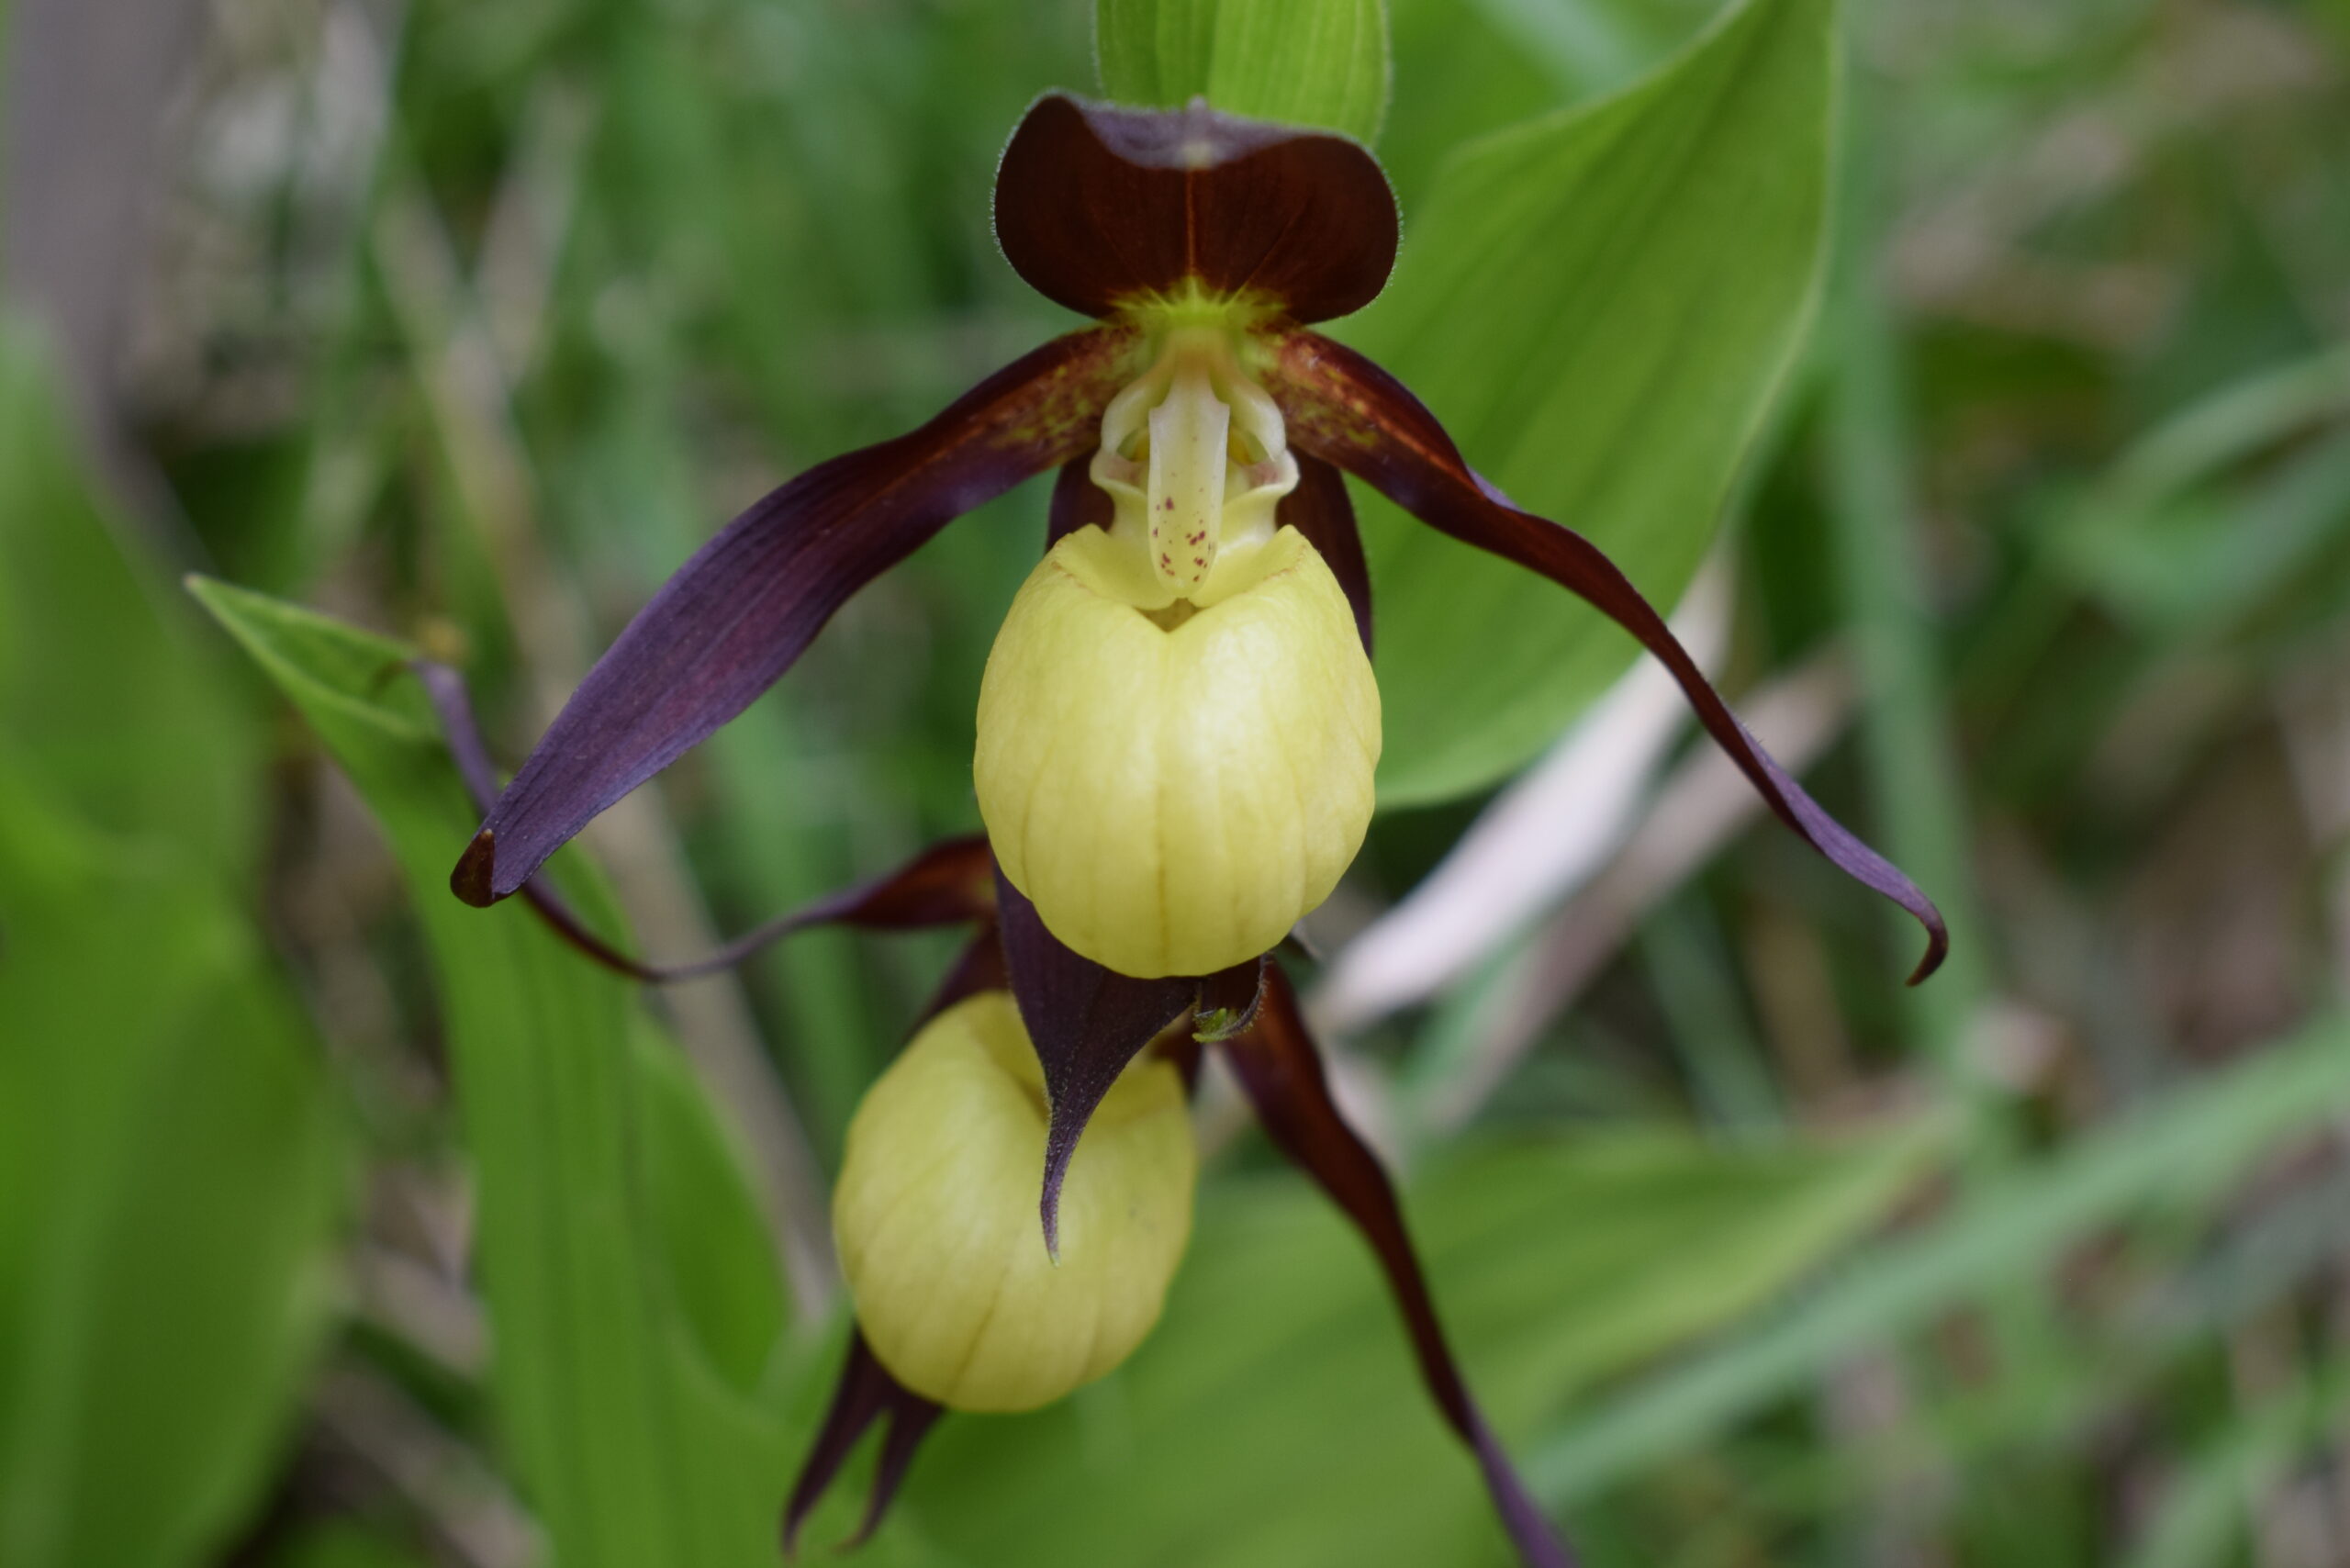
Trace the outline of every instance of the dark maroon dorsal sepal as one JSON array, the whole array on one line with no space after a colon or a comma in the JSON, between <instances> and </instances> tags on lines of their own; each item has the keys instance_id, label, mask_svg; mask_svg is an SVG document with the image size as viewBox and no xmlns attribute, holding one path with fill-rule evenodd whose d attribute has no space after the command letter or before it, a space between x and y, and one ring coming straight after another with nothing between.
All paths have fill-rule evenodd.
<instances>
[{"instance_id":1,"label":"dark maroon dorsal sepal","mask_svg":"<svg viewBox=\"0 0 2350 1568\"><path fill-rule=\"evenodd\" d=\"M1397 208L1383 173L1366 148L1342 136L1244 118L1210 109L1202 99L1176 111L1116 107L1056 94L1038 100L1016 129L999 168L994 207L997 238L1014 270L1037 291L1073 310L1101 318L1149 296L1175 293L1191 278L1214 294L1254 295L1304 323L1347 315L1377 297L1393 267L1398 239Z\"/></svg>"}]
</instances>

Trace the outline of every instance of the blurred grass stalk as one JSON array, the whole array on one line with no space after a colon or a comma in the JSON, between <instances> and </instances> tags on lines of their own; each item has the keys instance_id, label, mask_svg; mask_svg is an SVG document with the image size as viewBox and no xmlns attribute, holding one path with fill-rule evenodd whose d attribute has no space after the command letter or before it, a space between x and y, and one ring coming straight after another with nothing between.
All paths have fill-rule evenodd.
<instances>
[{"instance_id":1,"label":"blurred grass stalk","mask_svg":"<svg viewBox=\"0 0 2350 1568\"><path fill-rule=\"evenodd\" d=\"M1825 414L1826 500L1844 633L1853 659L1870 821L1881 848L1937 902L1951 932L1952 952L1939 973L1903 997L1909 1051L1929 1059L1960 1118L1962 1193L1978 1196L2000 1181L2019 1152L2009 1085L2001 1082L1988 1025L1993 994L1994 936L1977 905L1968 805L1941 663L1940 621L1924 570L1903 341L1886 289L1890 199L1888 144L1900 129L1889 112L1890 88L1860 64L1873 9L1857 0L1845 12L1845 130L1831 270L1820 330L1828 381ZM2000 1366L2062 1364L2053 1300L2039 1280L2009 1272L1974 1281L1946 1277L1944 1309L1979 1300ZM1857 1366L1871 1353L1902 1350L1930 1363L1931 1349L1856 1338L1847 1345ZM1896 1365L1883 1369L1891 1387L1907 1382ZM1913 1264L1916 1278L1930 1278L1931 1264Z\"/></svg>"},{"instance_id":2,"label":"blurred grass stalk","mask_svg":"<svg viewBox=\"0 0 2350 1568\"><path fill-rule=\"evenodd\" d=\"M1949 700L1940 672L1938 622L1919 550L1919 505L1913 486L1906 375L1882 269L1886 204L1882 143L1896 132L1883 107L1887 87L1848 67L1841 220L1821 334L1829 386L1826 414L1829 508L1845 628L1859 690L1859 739L1866 762L1870 813L1886 852L1940 905L1952 934L1951 957L1932 980L1908 992L1905 1010L1912 1033L1992 1148L2005 1142L2002 1090L1975 1029L1992 995L1992 935L1976 904L1963 767L1949 725ZM1868 12L1856 4L1847 25L1858 27ZM1907 942L1906 922L1885 922Z\"/></svg>"},{"instance_id":3,"label":"blurred grass stalk","mask_svg":"<svg viewBox=\"0 0 2350 1568\"><path fill-rule=\"evenodd\" d=\"M1410 1120L1430 1136L1446 1136L1466 1126L1664 902L1672 898L1744 831L1765 818L1765 809L1733 764L1708 745L1695 747L1656 785L1646 809L1608 857L1580 879L1549 890L1564 901L1536 926L1510 934L1439 1001L1418 1042L1403 1084ZM1799 776L1842 731L1852 703L1847 663L1832 649L1745 697L1739 706L1744 722L1782 763Z\"/></svg>"},{"instance_id":4,"label":"blurred grass stalk","mask_svg":"<svg viewBox=\"0 0 2350 1568\"><path fill-rule=\"evenodd\" d=\"M1982 1182L1946 1216L1853 1261L1834 1280L1689 1361L1639 1380L1536 1447L1528 1462L1531 1484L1556 1506L1583 1498L1718 1435L1735 1421L1804 1386L1855 1352L1887 1344L1984 1292L2040 1277L2066 1249L2151 1205L2208 1203L2252 1162L2350 1114L2350 1025L2335 1017L2263 1049L2240 1065L2098 1128L2059 1155L2020 1164Z\"/></svg>"}]
</instances>

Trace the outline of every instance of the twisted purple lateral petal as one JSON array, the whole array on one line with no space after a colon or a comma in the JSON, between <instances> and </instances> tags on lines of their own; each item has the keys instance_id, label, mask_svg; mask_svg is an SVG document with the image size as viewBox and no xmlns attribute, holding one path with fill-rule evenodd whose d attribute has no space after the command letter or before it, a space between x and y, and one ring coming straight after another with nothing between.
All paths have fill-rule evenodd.
<instances>
[{"instance_id":1,"label":"twisted purple lateral petal","mask_svg":"<svg viewBox=\"0 0 2350 1568\"><path fill-rule=\"evenodd\" d=\"M622 970L648 982L665 983L703 976L734 967L780 938L820 925L837 924L872 931L907 931L991 918L993 912L992 859L985 835L974 834L939 842L893 870L766 921L698 959L667 963L623 959ZM553 899L536 877L521 891L545 914Z\"/></svg>"},{"instance_id":2,"label":"twisted purple lateral petal","mask_svg":"<svg viewBox=\"0 0 2350 1568\"><path fill-rule=\"evenodd\" d=\"M781 1522L781 1543L786 1557L796 1556L799 1532L865 1430L878 1419L888 1419L882 1450L860 1526L842 1549L863 1543L879 1525L920 1442L942 1412L941 1406L904 1388L881 1366L858 1330L853 1332L848 1353L832 1404L789 1498Z\"/></svg>"},{"instance_id":3,"label":"twisted purple lateral petal","mask_svg":"<svg viewBox=\"0 0 2350 1568\"><path fill-rule=\"evenodd\" d=\"M1087 1122L1129 1061L1194 1003L1202 983L1195 978L1137 980L1116 973L1070 950L1047 931L1031 902L999 870L997 874L1001 935L1013 993L1042 1070L1050 1110L1040 1211L1046 1247L1058 1259L1058 1207L1067 1170Z\"/></svg>"},{"instance_id":4,"label":"twisted purple lateral petal","mask_svg":"<svg viewBox=\"0 0 2350 1568\"><path fill-rule=\"evenodd\" d=\"M722 530L670 579L594 667L488 814L451 878L458 897L482 906L517 891L556 848L605 810L744 709L789 668L834 611L858 588L912 552L951 520L1092 445L1102 409L1128 376L1137 335L1126 328L1101 326L1061 337L988 378L917 431L822 463L765 498Z\"/></svg>"},{"instance_id":5,"label":"twisted purple lateral petal","mask_svg":"<svg viewBox=\"0 0 2350 1568\"><path fill-rule=\"evenodd\" d=\"M1360 533L1341 472L1329 463L1302 451L1294 454L1300 471L1299 486L1278 504L1277 522L1296 528L1326 563L1350 603L1365 655L1373 653L1373 622L1371 587Z\"/></svg>"},{"instance_id":6,"label":"twisted purple lateral petal","mask_svg":"<svg viewBox=\"0 0 2350 1568\"><path fill-rule=\"evenodd\" d=\"M1423 1378L1443 1416L1475 1455L1502 1522L1528 1568L1571 1568L1573 1561L1527 1490L1467 1389L1444 1333L1392 1185L1374 1154L1346 1123L1335 1101L1288 980L1278 963L1267 964L1265 1002L1252 1029L1225 1044L1226 1058L1273 1142L1316 1182L1358 1226L1376 1255L1405 1321Z\"/></svg>"},{"instance_id":7,"label":"twisted purple lateral petal","mask_svg":"<svg viewBox=\"0 0 2350 1568\"><path fill-rule=\"evenodd\" d=\"M1371 361L1316 333L1293 330L1279 339L1267 386L1282 409L1293 443L1352 473L1438 531L1550 578L1615 620L1662 662L1684 692L1702 724L1785 824L1848 876L1902 907L1924 926L1929 942L1908 982L1918 984L1940 967L1948 951L1948 933L1939 911L1908 877L1821 809L1748 733L1654 610L1598 548L1575 532L1518 510L1471 469L1439 423L1408 389Z\"/></svg>"},{"instance_id":8,"label":"twisted purple lateral petal","mask_svg":"<svg viewBox=\"0 0 2350 1568\"><path fill-rule=\"evenodd\" d=\"M526 902L559 935L600 965L642 981L665 984L732 968L782 936L820 924L836 924L873 930L905 930L992 918L994 911L993 861L985 835L974 834L936 843L891 872L765 922L700 958L660 963L626 955L596 935L543 878L535 877L520 890ZM442 735L476 810L487 812L498 793L496 775L461 675L446 666L420 658L410 663L442 724Z\"/></svg>"}]
</instances>

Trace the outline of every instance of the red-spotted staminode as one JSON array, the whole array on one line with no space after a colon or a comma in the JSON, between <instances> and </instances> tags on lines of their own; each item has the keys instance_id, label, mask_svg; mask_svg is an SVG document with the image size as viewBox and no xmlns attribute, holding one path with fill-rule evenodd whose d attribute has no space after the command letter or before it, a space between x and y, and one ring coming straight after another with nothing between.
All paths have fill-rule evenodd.
<instances>
[{"instance_id":1,"label":"red-spotted staminode","mask_svg":"<svg viewBox=\"0 0 2350 1568\"><path fill-rule=\"evenodd\" d=\"M1380 366L1310 329L1366 305L1383 286L1397 248L1397 211L1378 162L1351 140L1191 108L1135 111L1053 95L1028 111L1001 162L996 233L1011 264L1045 296L1096 319L993 375L917 431L819 465L752 506L680 568L599 663L488 812L452 878L458 896L483 906L521 890L560 924L566 913L531 880L546 857L594 817L737 713L786 671L845 599L953 521L1030 476L1056 469L1046 554L1006 618L981 688L974 774L985 836L944 846L885 880L774 924L695 971L820 919L885 927L968 919L979 929L914 1041L853 1123L834 1224L860 1327L833 1409L787 1512L787 1541L865 1427L889 1418L869 1529L941 1407L1018 1408L1046 1401L1115 1364L1148 1329L1188 1233L1192 1159L1179 1101L1202 1044L1223 1049L1270 1135L1364 1230L1395 1289L1430 1393L1482 1466L1505 1526L1530 1564L1567 1562L1474 1406L1449 1352L1389 1183L1337 1112L1273 947L1337 883L1367 831L1380 739L1369 579L1341 470L1432 527L1549 577L1622 625L1669 667L1709 733L1786 825L1851 877L1910 912L1930 938L1912 982L1933 971L1947 947L1940 914L1907 878L1821 810L1747 734L1650 605L1588 540L1517 508L1472 469L1429 411ZM1013 1242L1002 1223L1010 1173L1042 1169L1043 1247ZM445 672L430 672L456 737L470 736ZM597 956L650 979L673 976L604 949L574 929ZM469 737L458 747L487 799L487 771Z\"/></svg>"}]
</instances>

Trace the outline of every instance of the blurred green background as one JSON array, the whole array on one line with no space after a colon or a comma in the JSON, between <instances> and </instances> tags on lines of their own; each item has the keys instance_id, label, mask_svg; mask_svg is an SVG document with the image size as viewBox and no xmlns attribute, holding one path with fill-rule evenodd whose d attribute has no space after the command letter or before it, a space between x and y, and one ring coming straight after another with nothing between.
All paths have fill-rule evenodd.
<instances>
[{"instance_id":1,"label":"blurred green background","mask_svg":"<svg viewBox=\"0 0 2350 1568\"><path fill-rule=\"evenodd\" d=\"M1348 1100L1392 1160L1472 1383L1589 1563L2343 1568L2350 1553L2350 5L2305 0L1759 0L1720 20L1709 0L1388 0L1392 90L1381 115L1374 0L1214 6L1104 0L1109 86L1374 129L1404 207L1406 250L1391 296L1338 330L1403 373L1511 493L1599 537L1678 621L1779 755L1943 902L1957 956L1929 987L1900 991L1915 935L1770 823L1596 615L1363 506L1380 597L1388 803L1349 881L1310 924L1326 961L1304 980ZM417 646L464 667L509 766L653 586L729 514L808 463L903 429L1069 319L1017 282L989 235L994 157L1037 92L1100 88L1088 0L18 0L7 12L0 357L0 1566L13 1568L759 1565L846 1332L822 1218L844 1124L952 951L950 938L802 937L724 979L644 997L582 964L510 905L483 915L442 890L472 822L400 658ZM1449 1565L1507 1562L1472 1467L1427 1408L1368 1256L1209 1078L1199 1232L1158 1333L1126 1368L1050 1412L945 1422L866 1561L883 1564ZM777 692L589 834L563 872L610 927L672 956L976 823L968 772L978 672L1043 535L1044 489L1027 485L861 595ZM1337 18L1292 60L1274 17Z\"/></svg>"}]
</instances>

